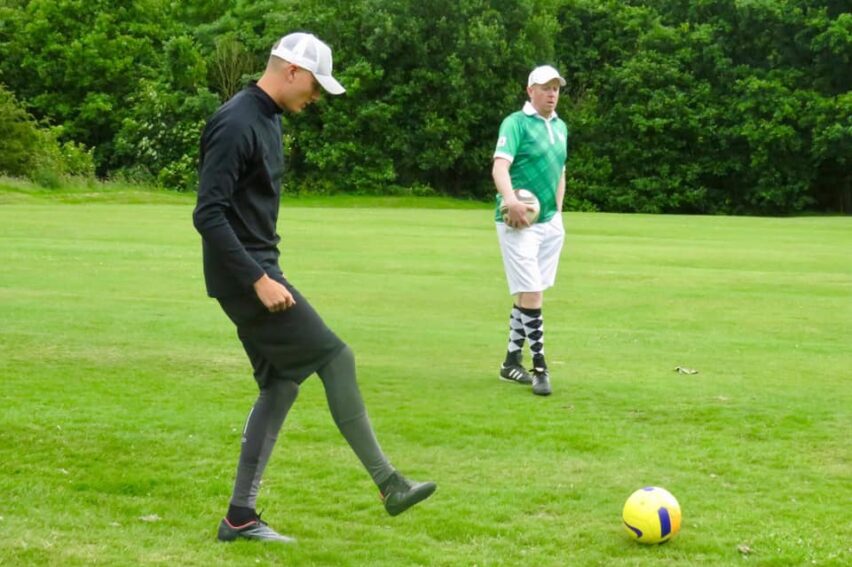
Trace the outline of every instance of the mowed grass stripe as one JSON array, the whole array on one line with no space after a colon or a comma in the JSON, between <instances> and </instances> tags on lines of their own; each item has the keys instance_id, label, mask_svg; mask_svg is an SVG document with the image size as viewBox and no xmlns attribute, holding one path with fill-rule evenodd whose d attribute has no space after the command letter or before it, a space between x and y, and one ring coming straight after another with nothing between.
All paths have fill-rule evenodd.
<instances>
[{"instance_id":1,"label":"mowed grass stripe","mask_svg":"<svg viewBox=\"0 0 852 567\"><path fill-rule=\"evenodd\" d=\"M227 504L243 421L254 396L254 385L233 329L214 301L204 298L198 237L190 225L191 203L51 203L25 198L0 207L0 491L0 563L14 565L296 564L311 565L725 565L743 562L737 546L746 544L759 565L842 564L850 559L844 530L850 491L850 353L852 225L844 218L761 219L568 213L568 234L557 286L545 296L546 348L554 375L555 395L545 400L495 378L505 345L509 304L489 208L439 209L323 206L322 200L287 202L281 212L282 264L287 274L357 354L361 387L381 442L395 464L410 475L439 482L435 499L397 519L385 516L368 478L332 424L318 379L306 382L267 473L260 504L273 525L300 538L295 548L215 544L215 525ZM684 532L669 545L645 549L628 542L620 524L620 506L633 489L649 484L662 484L678 497L684 509ZM678 365L699 369L692 377L672 371Z\"/></svg>"}]
</instances>

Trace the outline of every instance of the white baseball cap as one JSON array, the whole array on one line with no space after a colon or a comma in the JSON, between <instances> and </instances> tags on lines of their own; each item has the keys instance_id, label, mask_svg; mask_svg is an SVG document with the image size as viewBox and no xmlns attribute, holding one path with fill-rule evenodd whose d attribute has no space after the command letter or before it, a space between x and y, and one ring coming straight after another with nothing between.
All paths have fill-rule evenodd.
<instances>
[{"instance_id":1,"label":"white baseball cap","mask_svg":"<svg viewBox=\"0 0 852 567\"><path fill-rule=\"evenodd\" d=\"M312 73L320 85L328 92L333 95L338 95L344 93L345 89L337 80L332 77L332 53L330 47L310 33L297 32L283 36L272 48L271 55L285 60Z\"/></svg>"},{"instance_id":2,"label":"white baseball cap","mask_svg":"<svg viewBox=\"0 0 852 567\"><path fill-rule=\"evenodd\" d=\"M560 86L565 86L566 82L565 80L554 67L547 65L543 65L535 68L530 74L528 80L528 88L536 84L542 85L546 84L554 79L559 79Z\"/></svg>"}]
</instances>

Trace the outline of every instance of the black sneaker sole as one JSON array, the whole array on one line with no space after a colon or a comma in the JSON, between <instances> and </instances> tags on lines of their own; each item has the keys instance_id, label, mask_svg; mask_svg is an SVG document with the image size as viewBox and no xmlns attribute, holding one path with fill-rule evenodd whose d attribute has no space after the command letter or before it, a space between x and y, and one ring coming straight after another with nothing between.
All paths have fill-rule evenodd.
<instances>
[{"instance_id":1,"label":"black sneaker sole","mask_svg":"<svg viewBox=\"0 0 852 567\"><path fill-rule=\"evenodd\" d=\"M518 384L525 385L530 385L531 383L532 382L528 382L505 377L501 375L500 374L499 378L501 381Z\"/></svg>"},{"instance_id":2,"label":"black sneaker sole","mask_svg":"<svg viewBox=\"0 0 852 567\"><path fill-rule=\"evenodd\" d=\"M239 540L270 542L289 544L297 542L293 538L279 534L264 524L258 525L254 525L248 529L241 529L230 527L224 519L219 524L217 535L217 539L221 542L227 543Z\"/></svg>"}]
</instances>

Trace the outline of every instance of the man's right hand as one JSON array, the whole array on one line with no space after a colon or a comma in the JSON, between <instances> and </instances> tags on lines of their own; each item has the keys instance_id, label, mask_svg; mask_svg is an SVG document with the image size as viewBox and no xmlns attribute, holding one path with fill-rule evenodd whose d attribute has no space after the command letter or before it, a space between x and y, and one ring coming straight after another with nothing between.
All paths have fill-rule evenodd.
<instances>
[{"instance_id":1,"label":"man's right hand","mask_svg":"<svg viewBox=\"0 0 852 567\"><path fill-rule=\"evenodd\" d=\"M276 312L283 311L290 307L294 306L296 302L293 296L285 286L269 277L265 274L253 284L254 289L258 297L265 307L271 312Z\"/></svg>"},{"instance_id":2,"label":"man's right hand","mask_svg":"<svg viewBox=\"0 0 852 567\"><path fill-rule=\"evenodd\" d=\"M527 216L527 212L536 209L531 205L526 204L514 198L511 202L506 201L507 213L507 218L504 222L511 228L518 229L530 226Z\"/></svg>"}]
</instances>

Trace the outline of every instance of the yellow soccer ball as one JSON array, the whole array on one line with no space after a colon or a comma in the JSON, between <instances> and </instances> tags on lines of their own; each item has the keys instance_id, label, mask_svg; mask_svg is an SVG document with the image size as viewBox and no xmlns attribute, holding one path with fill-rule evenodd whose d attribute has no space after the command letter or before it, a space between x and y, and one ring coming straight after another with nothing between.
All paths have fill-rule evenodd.
<instances>
[{"instance_id":1,"label":"yellow soccer ball","mask_svg":"<svg viewBox=\"0 0 852 567\"><path fill-rule=\"evenodd\" d=\"M632 539L644 544L659 544L670 540L679 532L681 525L681 509L679 503L671 493L661 487L645 487L632 493L625 503L622 515L625 529Z\"/></svg>"}]
</instances>

